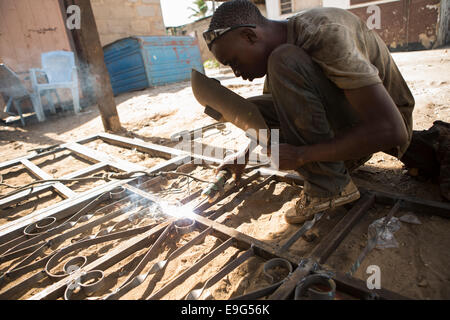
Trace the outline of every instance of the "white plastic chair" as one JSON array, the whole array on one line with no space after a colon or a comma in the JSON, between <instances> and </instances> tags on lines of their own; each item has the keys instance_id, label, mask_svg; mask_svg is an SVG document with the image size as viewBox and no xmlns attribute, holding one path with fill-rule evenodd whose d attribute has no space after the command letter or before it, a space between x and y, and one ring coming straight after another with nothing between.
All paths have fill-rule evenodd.
<instances>
[{"instance_id":1,"label":"white plastic chair","mask_svg":"<svg viewBox=\"0 0 450 320\"><path fill-rule=\"evenodd\" d=\"M73 52L59 51L54 51L41 54L42 69L30 69L30 73L33 89L36 96L36 114L39 121L44 121L45 117L41 101L41 92L47 90L65 88L71 89L73 98L74 109L75 113L79 113L81 111L79 101L78 80L77 69L75 65L75 61ZM38 77L39 73L45 74L48 80L48 83L38 83ZM52 101L49 101L51 105L51 110L54 114L55 110Z\"/></svg>"},{"instance_id":2,"label":"white plastic chair","mask_svg":"<svg viewBox=\"0 0 450 320\"><path fill-rule=\"evenodd\" d=\"M24 100L29 99L31 100L34 111L36 112L36 101L35 96L33 92L29 92L15 72L3 63L0 63L0 94L1 94L7 97L6 103L5 112L12 115L17 114L19 115L23 126L25 126L25 121L22 110L21 105ZM13 112L13 105L14 107L16 112Z\"/></svg>"}]
</instances>

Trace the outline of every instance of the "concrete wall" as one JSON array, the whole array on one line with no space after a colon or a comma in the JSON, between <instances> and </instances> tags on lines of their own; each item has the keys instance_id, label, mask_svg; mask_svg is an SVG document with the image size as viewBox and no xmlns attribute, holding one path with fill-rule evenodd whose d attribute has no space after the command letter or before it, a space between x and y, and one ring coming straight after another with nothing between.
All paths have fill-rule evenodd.
<instances>
[{"instance_id":1,"label":"concrete wall","mask_svg":"<svg viewBox=\"0 0 450 320\"><path fill-rule=\"evenodd\" d=\"M148 36L155 35L165 35L165 29L161 9L160 0L91 0L91 2L102 46L109 44L119 39L134 35Z\"/></svg>"},{"instance_id":2,"label":"concrete wall","mask_svg":"<svg viewBox=\"0 0 450 320\"><path fill-rule=\"evenodd\" d=\"M71 51L71 47L67 36L65 24L59 4L57 0L43 0L39 1L31 0L0 0L0 61L6 64L17 73L27 72L31 68L41 68L41 53L50 51L61 50Z\"/></svg>"}]
</instances>

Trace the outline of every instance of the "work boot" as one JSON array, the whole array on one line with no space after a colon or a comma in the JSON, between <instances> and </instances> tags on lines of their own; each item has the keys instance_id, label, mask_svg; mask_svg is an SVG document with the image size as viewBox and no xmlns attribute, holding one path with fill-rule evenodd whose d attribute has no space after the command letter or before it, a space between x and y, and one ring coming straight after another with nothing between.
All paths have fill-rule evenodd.
<instances>
[{"instance_id":1,"label":"work boot","mask_svg":"<svg viewBox=\"0 0 450 320\"><path fill-rule=\"evenodd\" d=\"M289 209L285 214L285 221L291 224L299 224L311 219L317 213L328 209L337 207L356 200L360 198L360 193L351 179L346 187L337 195L329 197L315 197L308 195L302 191L299 199L294 207Z\"/></svg>"}]
</instances>

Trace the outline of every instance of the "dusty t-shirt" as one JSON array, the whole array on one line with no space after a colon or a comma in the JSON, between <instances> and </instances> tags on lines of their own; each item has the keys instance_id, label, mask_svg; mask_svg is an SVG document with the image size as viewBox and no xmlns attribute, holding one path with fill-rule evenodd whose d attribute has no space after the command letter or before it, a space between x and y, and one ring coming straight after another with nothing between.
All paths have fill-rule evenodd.
<instances>
[{"instance_id":1,"label":"dusty t-shirt","mask_svg":"<svg viewBox=\"0 0 450 320\"><path fill-rule=\"evenodd\" d=\"M385 44L375 31L369 29L360 18L348 11L336 8L316 8L303 11L288 20L287 42L298 46L305 50L316 63L320 65L327 77L341 89L354 89L372 85L382 82L403 116L409 135L409 140L407 144L399 147L398 154L399 158L406 150L412 135L412 114L414 106L414 99L408 87Z\"/></svg>"}]
</instances>

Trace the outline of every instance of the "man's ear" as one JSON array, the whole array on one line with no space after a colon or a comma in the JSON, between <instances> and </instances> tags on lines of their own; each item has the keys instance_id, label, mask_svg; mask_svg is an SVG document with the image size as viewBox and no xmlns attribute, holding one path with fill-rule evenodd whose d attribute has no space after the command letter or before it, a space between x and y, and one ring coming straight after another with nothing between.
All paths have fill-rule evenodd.
<instances>
[{"instance_id":1,"label":"man's ear","mask_svg":"<svg viewBox=\"0 0 450 320\"><path fill-rule=\"evenodd\" d=\"M253 44L258 40L258 36L257 35L252 28L242 28L241 32L240 30L240 35L248 42L251 44Z\"/></svg>"}]
</instances>

